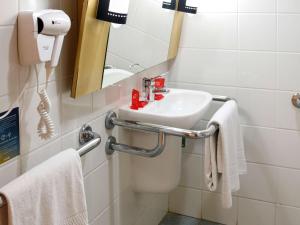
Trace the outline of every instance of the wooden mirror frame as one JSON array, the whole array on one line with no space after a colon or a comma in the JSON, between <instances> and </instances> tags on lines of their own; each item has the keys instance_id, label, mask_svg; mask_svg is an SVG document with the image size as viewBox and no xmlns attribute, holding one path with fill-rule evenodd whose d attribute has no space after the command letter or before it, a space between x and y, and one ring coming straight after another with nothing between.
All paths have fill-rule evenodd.
<instances>
[{"instance_id":1,"label":"wooden mirror frame","mask_svg":"<svg viewBox=\"0 0 300 225\"><path fill-rule=\"evenodd\" d=\"M78 0L78 24L79 30L77 51L71 96L77 98L94 92L100 90L103 76L110 28L110 22L101 21L96 19L96 14L99 1L104 1L102 0ZM184 13L176 11L175 10L169 48L167 60L171 60L176 58L178 50L181 34L182 25L183 23Z\"/></svg>"}]
</instances>

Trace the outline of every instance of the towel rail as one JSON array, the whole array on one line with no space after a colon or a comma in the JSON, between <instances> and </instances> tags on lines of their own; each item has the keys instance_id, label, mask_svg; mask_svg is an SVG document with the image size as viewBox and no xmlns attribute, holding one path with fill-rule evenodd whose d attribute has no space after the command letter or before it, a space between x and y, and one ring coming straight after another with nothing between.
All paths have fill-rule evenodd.
<instances>
[{"instance_id":1,"label":"towel rail","mask_svg":"<svg viewBox=\"0 0 300 225\"><path fill-rule=\"evenodd\" d=\"M88 125L83 125L79 133L79 140L80 146L77 150L77 151L80 156L81 157L85 155L98 146L101 142L101 138L99 134L93 131L91 127ZM1 195L0 198L0 208L4 206L6 204Z\"/></svg>"},{"instance_id":2,"label":"towel rail","mask_svg":"<svg viewBox=\"0 0 300 225\"><path fill-rule=\"evenodd\" d=\"M133 130L142 131L167 135L170 135L184 138L197 139L206 138L212 136L218 129L218 125L214 124L210 125L207 129L203 130L194 130L184 129L173 127L155 124L135 121L121 120L123 119L118 118L116 112L111 111L106 115L105 125L107 129L112 129L116 126L124 127L124 128ZM106 153L110 155L115 151L123 152L128 153L139 156L150 157L150 156L141 152L149 152L149 150L139 148L122 144L116 142L114 137L109 137L109 138L106 144ZM213 101L220 102L226 102L230 100L236 100L226 96L213 96ZM161 153L163 152L163 148L160 152ZM160 154L155 154L156 157Z\"/></svg>"}]
</instances>

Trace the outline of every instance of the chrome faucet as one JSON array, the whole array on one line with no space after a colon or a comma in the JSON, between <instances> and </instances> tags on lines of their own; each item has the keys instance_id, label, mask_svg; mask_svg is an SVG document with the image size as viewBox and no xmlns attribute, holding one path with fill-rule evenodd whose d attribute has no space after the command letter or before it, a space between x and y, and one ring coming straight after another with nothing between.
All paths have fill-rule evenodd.
<instances>
[{"instance_id":1,"label":"chrome faucet","mask_svg":"<svg viewBox=\"0 0 300 225\"><path fill-rule=\"evenodd\" d=\"M154 101L154 97L153 88L154 87L153 80L150 78L143 78L142 85L142 90L144 101L148 101L150 102Z\"/></svg>"},{"instance_id":2,"label":"chrome faucet","mask_svg":"<svg viewBox=\"0 0 300 225\"><path fill-rule=\"evenodd\" d=\"M162 93L167 93L170 91L166 87L158 88L155 87L155 78L143 78L142 84L143 90L142 88L143 97L145 101L153 102L155 99L155 94Z\"/></svg>"}]
</instances>

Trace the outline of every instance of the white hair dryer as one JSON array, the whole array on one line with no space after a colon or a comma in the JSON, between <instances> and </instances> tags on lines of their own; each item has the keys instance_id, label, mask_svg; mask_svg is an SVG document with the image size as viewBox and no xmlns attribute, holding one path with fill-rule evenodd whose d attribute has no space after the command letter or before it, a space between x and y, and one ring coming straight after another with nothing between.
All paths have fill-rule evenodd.
<instances>
[{"instance_id":1,"label":"white hair dryer","mask_svg":"<svg viewBox=\"0 0 300 225\"><path fill-rule=\"evenodd\" d=\"M18 24L18 43L20 63L23 65L31 65L46 62L48 67L56 67L58 63L63 43L64 37L68 32L71 26L71 22L69 17L64 11L48 9L37 12L28 11L24 11L19 13Z\"/></svg>"}]
</instances>

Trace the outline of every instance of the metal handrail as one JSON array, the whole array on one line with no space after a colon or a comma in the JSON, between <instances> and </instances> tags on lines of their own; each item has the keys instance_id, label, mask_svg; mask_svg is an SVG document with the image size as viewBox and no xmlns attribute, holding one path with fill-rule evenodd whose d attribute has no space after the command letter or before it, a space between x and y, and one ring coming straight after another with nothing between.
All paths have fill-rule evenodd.
<instances>
[{"instance_id":1,"label":"metal handrail","mask_svg":"<svg viewBox=\"0 0 300 225\"><path fill-rule=\"evenodd\" d=\"M203 130L192 130L173 127L155 124L135 121L124 120L117 118L117 114L111 110L107 115L105 121L105 127L108 129L112 129L116 126L125 127L123 128L134 130L142 131L146 132L157 133L160 135L169 135L186 138L195 139L207 138L215 134L215 133L219 128L217 124L211 124L207 129ZM123 152L140 156L149 157L154 157L144 153L150 151L144 149L126 145L124 144L116 143L116 139L111 136L108 140L106 144L106 153L110 155L115 151ZM213 101L221 102L225 102L231 100L235 100L226 96L214 96ZM161 154L164 149L162 149ZM159 154L154 155L158 156Z\"/></svg>"},{"instance_id":2,"label":"metal handrail","mask_svg":"<svg viewBox=\"0 0 300 225\"><path fill-rule=\"evenodd\" d=\"M165 144L166 134L162 132L161 131L158 135L158 143L155 148L151 149L145 149L137 147L127 145L118 143L116 142L116 138L112 136L109 137L107 142L106 143L106 153L109 155L113 154L115 150L116 151L123 152L125 153L137 155L139 156L152 158L157 156L161 154L163 151L165 147Z\"/></svg>"},{"instance_id":3,"label":"metal handrail","mask_svg":"<svg viewBox=\"0 0 300 225\"><path fill-rule=\"evenodd\" d=\"M174 136L190 138L191 139L195 139L206 138L214 134L218 128L218 125L213 124L209 127L207 129L198 131L199 130L191 130L160 125L156 124L148 123L133 121L124 120L117 118L115 113L112 113L110 119L108 119L108 122L112 124L114 126L119 126L123 127L127 129L145 131L147 132L158 133L162 132L163 133Z\"/></svg>"}]
</instances>

